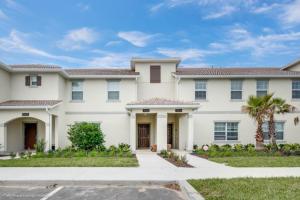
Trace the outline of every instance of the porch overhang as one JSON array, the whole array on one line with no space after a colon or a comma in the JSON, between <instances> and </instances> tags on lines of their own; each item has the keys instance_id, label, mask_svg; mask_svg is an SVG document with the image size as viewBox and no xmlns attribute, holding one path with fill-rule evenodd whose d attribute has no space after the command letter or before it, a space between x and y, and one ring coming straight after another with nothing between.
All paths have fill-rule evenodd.
<instances>
[{"instance_id":1,"label":"porch overhang","mask_svg":"<svg viewBox=\"0 0 300 200\"><path fill-rule=\"evenodd\" d=\"M153 99L144 100L133 102L127 104L126 107L127 110L138 109L190 109L194 110L199 108L200 104L197 102L180 101L176 100L171 100L159 98L151 98Z\"/></svg>"},{"instance_id":2,"label":"porch overhang","mask_svg":"<svg viewBox=\"0 0 300 200\"><path fill-rule=\"evenodd\" d=\"M62 103L62 101L58 100L9 100L11 101L7 101L0 103L0 110L17 110L24 109L29 110L27 109L39 110L52 109Z\"/></svg>"}]
</instances>

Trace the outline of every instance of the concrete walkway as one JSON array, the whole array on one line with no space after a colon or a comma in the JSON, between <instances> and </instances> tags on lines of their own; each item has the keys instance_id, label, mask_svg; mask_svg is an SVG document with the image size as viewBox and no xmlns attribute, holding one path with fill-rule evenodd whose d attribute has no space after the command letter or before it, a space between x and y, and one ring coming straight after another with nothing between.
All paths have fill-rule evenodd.
<instances>
[{"instance_id":1,"label":"concrete walkway","mask_svg":"<svg viewBox=\"0 0 300 200\"><path fill-rule=\"evenodd\" d=\"M121 167L111 168L106 167L100 168L95 168L91 167L85 168L74 167L62 168L13 168L14 167L6 168L0 168L0 181L15 181L20 180L24 181L37 180L61 180L70 181L90 180L113 181L171 181L191 179L216 178L252 177L279 177L296 176L300 177L300 167L290 168L239 168L229 167L222 164L215 163L183 152L177 152L182 154L186 154L188 160L191 165L195 166L195 168L177 168L154 153L141 151L143 152L137 152L137 157L139 161L140 167L119 168Z\"/></svg>"}]
</instances>

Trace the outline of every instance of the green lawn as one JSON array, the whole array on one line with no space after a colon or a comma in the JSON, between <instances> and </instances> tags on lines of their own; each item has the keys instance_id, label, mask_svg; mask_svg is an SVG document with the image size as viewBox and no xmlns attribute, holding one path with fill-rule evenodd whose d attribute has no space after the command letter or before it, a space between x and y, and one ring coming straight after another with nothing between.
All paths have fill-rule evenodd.
<instances>
[{"instance_id":1,"label":"green lawn","mask_svg":"<svg viewBox=\"0 0 300 200\"><path fill-rule=\"evenodd\" d=\"M73 157L71 158L36 158L24 159L4 160L0 160L0 167L134 167L138 166L138 162L136 158L134 157Z\"/></svg>"},{"instance_id":2,"label":"green lawn","mask_svg":"<svg viewBox=\"0 0 300 200\"><path fill-rule=\"evenodd\" d=\"M300 178L239 178L237 179L215 179L193 180L187 181L207 200L251 200L293 200L300 199Z\"/></svg>"},{"instance_id":3,"label":"green lawn","mask_svg":"<svg viewBox=\"0 0 300 200\"><path fill-rule=\"evenodd\" d=\"M300 156L278 157L280 156L258 156L254 157L221 157L209 158L209 160L220 163L224 163L229 166L238 167L300 167Z\"/></svg>"}]
</instances>

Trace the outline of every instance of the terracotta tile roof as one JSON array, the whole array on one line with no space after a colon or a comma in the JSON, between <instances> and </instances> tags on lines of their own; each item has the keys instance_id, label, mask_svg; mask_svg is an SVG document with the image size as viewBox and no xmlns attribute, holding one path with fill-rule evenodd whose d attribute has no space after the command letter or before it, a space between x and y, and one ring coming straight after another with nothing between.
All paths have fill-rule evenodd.
<instances>
[{"instance_id":1,"label":"terracotta tile roof","mask_svg":"<svg viewBox=\"0 0 300 200\"><path fill-rule=\"evenodd\" d=\"M241 75L277 75L288 75L286 76L293 75L300 75L300 72L292 71L281 70L280 68L178 68L176 73L175 71L176 76L177 75L193 75L214 76L220 76Z\"/></svg>"},{"instance_id":2,"label":"terracotta tile roof","mask_svg":"<svg viewBox=\"0 0 300 200\"><path fill-rule=\"evenodd\" d=\"M15 64L13 65L8 65L13 69L60 69L62 68L56 65L39 64Z\"/></svg>"},{"instance_id":3,"label":"terracotta tile roof","mask_svg":"<svg viewBox=\"0 0 300 200\"><path fill-rule=\"evenodd\" d=\"M85 68L87 69L66 69L67 74L72 75L139 75L139 73L134 71L130 69L117 69L99 68L95 69L89 68Z\"/></svg>"},{"instance_id":4,"label":"terracotta tile roof","mask_svg":"<svg viewBox=\"0 0 300 200\"><path fill-rule=\"evenodd\" d=\"M0 103L0 107L3 106L53 106L63 101L59 100L10 100L8 101L7 101Z\"/></svg>"},{"instance_id":5,"label":"terracotta tile roof","mask_svg":"<svg viewBox=\"0 0 300 200\"><path fill-rule=\"evenodd\" d=\"M128 103L127 105L199 105L199 103L190 101L183 101L167 99L159 98L152 98L150 99L137 101Z\"/></svg>"}]
</instances>

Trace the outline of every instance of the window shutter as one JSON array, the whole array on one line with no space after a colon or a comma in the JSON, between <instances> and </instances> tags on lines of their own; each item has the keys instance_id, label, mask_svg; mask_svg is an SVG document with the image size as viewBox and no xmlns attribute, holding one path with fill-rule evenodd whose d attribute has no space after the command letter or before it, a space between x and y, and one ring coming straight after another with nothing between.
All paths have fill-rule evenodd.
<instances>
[{"instance_id":1,"label":"window shutter","mask_svg":"<svg viewBox=\"0 0 300 200\"><path fill-rule=\"evenodd\" d=\"M30 76L25 76L25 86L30 86Z\"/></svg>"},{"instance_id":2,"label":"window shutter","mask_svg":"<svg viewBox=\"0 0 300 200\"><path fill-rule=\"evenodd\" d=\"M161 81L161 67L159 66L150 66L150 82L153 83L160 83Z\"/></svg>"},{"instance_id":3,"label":"window shutter","mask_svg":"<svg viewBox=\"0 0 300 200\"><path fill-rule=\"evenodd\" d=\"M41 86L42 77L41 76L37 76L37 86Z\"/></svg>"}]
</instances>

